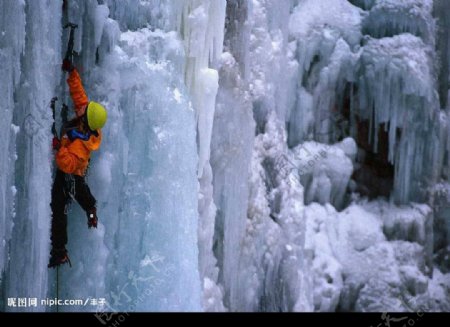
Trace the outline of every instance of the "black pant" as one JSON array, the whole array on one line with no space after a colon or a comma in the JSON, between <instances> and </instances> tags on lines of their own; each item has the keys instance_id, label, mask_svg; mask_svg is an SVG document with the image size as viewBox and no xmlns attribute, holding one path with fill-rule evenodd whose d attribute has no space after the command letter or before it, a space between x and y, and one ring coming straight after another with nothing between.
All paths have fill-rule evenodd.
<instances>
[{"instance_id":1,"label":"black pant","mask_svg":"<svg viewBox=\"0 0 450 327\"><path fill-rule=\"evenodd\" d=\"M51 238L53 248L64 248L67 243L67 208L70 203L71 195L74 197L79 204L86 212L95 207L96 201L90 191L89 187L86 183L84 177L73 175L68 175L58 169L56 175L52 189L52 196L51 207L52 211Z\"/></svg>"}]
</instances>

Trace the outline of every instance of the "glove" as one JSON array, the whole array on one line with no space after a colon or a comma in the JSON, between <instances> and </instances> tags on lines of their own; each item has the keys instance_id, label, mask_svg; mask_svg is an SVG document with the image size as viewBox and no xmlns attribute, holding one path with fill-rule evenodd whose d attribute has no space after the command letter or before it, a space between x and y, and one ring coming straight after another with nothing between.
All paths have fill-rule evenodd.
<instances>
[{"instance_id":1,"label":"glove","mask_svg":"<svg viewBox=\"0 0 450 327\"><path fill-rule=\"evenodd\" d=\"M56 137L54 137L53 136L52 145L53 150L54 150L58 151L61 145L61 144L60 140Z\"/></svg>"},{"instance_id":2,"label":"glove","mask_svg":"<svg viewBox=\"0 0 450 327\"><path fill-rule=\"evenodd\" d=\"M65 59L63 60L62 69L63 71L70 72L74 70L74 67L71 61L67 59Z\"/></svg>"},{"instance_id":3,"label":"glove","mask_svg":"<svg viewBox=\"0 0 450 327\"><path fill-rule=\"evenodd\" d=\"M88 222L88 227L89 229L93 227L93 228L97 228L98 216L97 218L96 209L95 207L91 209L87 212Z\"/></svg>"}]
</instances>

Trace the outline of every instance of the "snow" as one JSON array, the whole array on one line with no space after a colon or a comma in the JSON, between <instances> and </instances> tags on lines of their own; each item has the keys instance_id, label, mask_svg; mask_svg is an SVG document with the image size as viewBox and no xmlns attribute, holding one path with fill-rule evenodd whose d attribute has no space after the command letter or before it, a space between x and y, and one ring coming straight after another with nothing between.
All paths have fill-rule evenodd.
<instances>
[{"instance_id":1,"label":"snow","mask_svg":"<svg viewBox=\"0 0 450 327\"><path fill-rule=\"evenodd\" d=\"M416 222L422 221L427 215L426 211L421 213L414 208L402 208L380 201L376 203L363 203L352 205L339 214L329 205L311 204L305 208L306 226L306 247L313 261L314 283L314 308L319 311L335 311L339 302L340 310L375 311L391 310L396 311L419 311L419 304L439 308L431 303L437 298L442 299L447 285L430 286L437 283L427 277L427 263L424 253L424 247L405 235L397 235L397 240L388 240L384 233L390 221L382 215L390 215L396 212L405 218L413 211ZM435 269L436 276L440 276L440 272ZM400 291L404 300L400 300ZM433 292L441 292L437 296Z\"/></svg>"},{"instance_id":2,"label":"snow","mask_svg":"<svg viewBox=\"0 0 450 327\"><path fill-rule=\"evenodd\" d=\"M306 190L305 197L305 202L308 204L312 202L318 202L322 204L330 203L339 209L344 206L345 193L353 173L353 161L356 155L356 144L353 139L347 138L340 143L333 146L324 145L313 141L304 143L293 149L293 162L298 170L301 181Z\"/></svg>"},{"instance_id":3,"label":"snow","mask_svg":"<svg viewBox=\"0 0 450 327\"><path fill-rule=\"evenodd\" d=\"M305 215L306 223L306 240L305 249L311 258L313 270L314 281L314 304L315 310L323 312L336 310L339 300L340 293L343 285L342 270L342 266L335 258L328 241L327 228L322 218L336 213L330 206L322 206L315 204L306 207Z\"/></svg>"},{"instance_id":4,"label":"snow","mask_svg":"<svg viewBox=\"0 0 450 327\"><path fill-rule=\"evenodd\" d=\"M176 87L173 93L174 99L175 99L177 103L181 103L182 101L182 95L180 91L180 89L179 91Z\"/></svg>"},{"instance_id":5,"label":"snow","mask_svg":"<svg viewBox=\"0 0 450 327\"><path fill-rule=\"evenodd\" d=\"M431 219L431 209L427 205L415 204L414 203L407 206L398 207L382 202L373 202L364 206L370 210L374 210L383 222L384 232L390 240L401 239L425 245L427 241L426 237L429 234L426 229L427 220Z\"/></svg>"},{"instance_id":6,"label":"snow","mask_svg":"<svg viewBox=\"0 0 450 327\"><path fill-rule=\"evenodd\" d=\"M450 310L450 306L448 300L448 296L450 281L450 277L448 273L444 275L440 270L436 269L432 279L431 279L429 287L429 296L432 301L433 305L429 305L425 308L439 308L439 310L443 312L447 312Z\"/></svg>"},{"instance_id":7,"label":"snow","mask_svg":"<svg viewBox=\"0 0 450 327\"><path fill-rule=\"evenodd\" d=\"M291 17L290 26L290 31L293 36L297 38L306 37L310 37L313 32L318 32L324 27L332 30L336 30L351 44L357 43L360 37L359 27L361 23L361 19L358 8L351 5L348 1L342 0L327 0L319 1L307 0L299 3Z\"/></svg>"}]
</instances>

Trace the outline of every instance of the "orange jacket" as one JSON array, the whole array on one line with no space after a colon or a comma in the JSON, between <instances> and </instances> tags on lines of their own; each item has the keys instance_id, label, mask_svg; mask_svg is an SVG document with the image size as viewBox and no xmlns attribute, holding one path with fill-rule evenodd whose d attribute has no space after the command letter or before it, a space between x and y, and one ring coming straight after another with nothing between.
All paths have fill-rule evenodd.
<instances>
[{"instance_id":1,"label":"orange jacket","mask_svg":"<svg viewBox=\"0 0 450 327\"><path fill-rule=\"evenodd\" d=\"M91 135L88 141L84 141L80 139L70 140L66 134L64 134L61 140L61 146L59 150L56 154L56 163L59 169L65 173L72 174L80 176L84 176L90 159L91 152L99 149L102 138L101 130L97 130L98 136ZM87 97L78 73L75 68L70 74L67 81L69 85L71 96L75 106L75 111L77 112L90 102Z\"/></svg>"}]
</instances>

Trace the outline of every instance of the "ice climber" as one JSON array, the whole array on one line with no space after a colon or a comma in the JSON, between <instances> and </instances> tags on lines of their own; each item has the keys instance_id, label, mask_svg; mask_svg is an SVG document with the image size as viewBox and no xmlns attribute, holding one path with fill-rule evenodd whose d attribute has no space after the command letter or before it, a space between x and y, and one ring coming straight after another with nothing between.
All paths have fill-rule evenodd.
<instances>
[{"instance_id":1,"label":"ice climber","mask_svg":"<svg viewBox=\"0 0 450 327\"><path fill-rule=\"evenodd\" d=\"M82 84L80 76L70 60L65 59L62 66L63 70L70 74L67 80L74 105L76 117L64 126L61 139L54 137L53 142L53 148L56 152L55 156L57 168L56 174L52 189L51 207L52 211L51 234L52 249L50 261L48 267L56 267L62 264L70 263L66 248L67 240L67 208L70 203L70 199L74 198L87 214L88 228L97 228L97 219L96 201L85 180L85 175L89 163L91 152L99 149L102 139L101 128L105 125L107 118L107 112L103 106L93 101L89 101Z\"/></svg>"}]
</instances>

